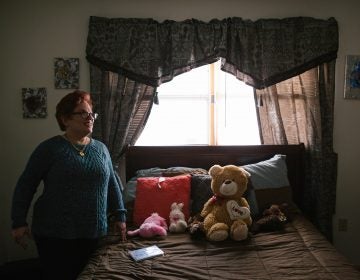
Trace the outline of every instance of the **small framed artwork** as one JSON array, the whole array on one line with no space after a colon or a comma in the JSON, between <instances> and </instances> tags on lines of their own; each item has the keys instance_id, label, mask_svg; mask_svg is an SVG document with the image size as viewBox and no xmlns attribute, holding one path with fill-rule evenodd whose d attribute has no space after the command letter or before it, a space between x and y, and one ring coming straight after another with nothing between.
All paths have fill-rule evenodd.
<instances>
[{"instance_id":1,"label":"small framed artwork","mask_svg":"<svg viewBox=\"0 0 360 280\"><path fill-rule=\"evenodd\" d=\"M360 99L360 55L346 55L345 75L344 94L344 98L349 99Z\"/></svg>"},{"instance_id":2,"label":"small framed artwork","mask_svg":"<svg viewBox=\"0 0 360 280\"><path fill-rule=\"evenodd\" d=\"M79 87L79 58L56 58L54 59L55 81L55 88L58 89L78 89Z\"/></svg>"},{"instance_id":3,"label":"small framed artwork","mask_svg":"<svg viewBox=\"0 0 360 280\"><path fill-rule=\"evenodd\" d=\"M46 88L42 87L40 88L22 88L23 113L23 118L46 118L47 116L47 97Z\"/></svg>"}]
</instances>

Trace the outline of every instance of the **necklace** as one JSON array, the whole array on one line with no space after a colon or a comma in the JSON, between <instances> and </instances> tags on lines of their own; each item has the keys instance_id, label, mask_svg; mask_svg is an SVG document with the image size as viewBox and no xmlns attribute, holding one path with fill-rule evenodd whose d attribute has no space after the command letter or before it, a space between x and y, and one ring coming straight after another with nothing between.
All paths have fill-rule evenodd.
<instances>
[{"instance_id":1,"label":"necklace","mask_svg":"<svg viewBox=\"0 0 360 280\"><path fill-rule=\"evenodd\" d=\"M74 144L70 142L73 147L77 150L79 155L82 157L86 156L85 155L85 152L84 151L86 147L86 145L85 145L80 149L75 145Z\"/></svg>"},{"instance_id":2,"label":"necklace","mask_svg":"<svg viewBox=\"0 0 360 280\"><path fill-rule=\"evenodd\" d=\"M81 144L82 148L80 148L76 145L71 142L66 136L67 135L62 135L64 139L66 139L78 153L81 157L84 157L85 156L85 152L84 151L87 145L88 144L91 142L89 140L89 143L85 144L86 145L82 145Z\"/></svg>"}]
</instances>

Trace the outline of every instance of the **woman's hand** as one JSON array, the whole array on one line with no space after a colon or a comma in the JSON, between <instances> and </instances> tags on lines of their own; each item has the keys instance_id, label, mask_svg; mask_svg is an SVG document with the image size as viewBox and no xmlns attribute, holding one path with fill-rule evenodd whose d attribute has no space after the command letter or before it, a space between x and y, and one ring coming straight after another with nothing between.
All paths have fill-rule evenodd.
<instances>
[{"instance_id":1,"label":"woman's hand","mask_svg":"<svg viewBox=\"0 0 360 280\"><path fill-rule=\"evenodd\" d=\"M120 233L122 241L125 242L126 240L126 223L124 222L117 221L119 222L115 222L114 227L115 227L115 231L116 233Z\"/></svg>"},{"instance_id":2,"label":"woman's hand","mask_svg":"<svg viewBox=\"0 0 360 280\"><path fill-rule=\"evenodd\" d=\"M12 236L16 243L20 245L23 249L26 249L27 247L27 242L26 238L32 239L31 233L29 228L28 226L24 226L22 227L16 228L12 230Z\"/></svg>"}]
</instances>

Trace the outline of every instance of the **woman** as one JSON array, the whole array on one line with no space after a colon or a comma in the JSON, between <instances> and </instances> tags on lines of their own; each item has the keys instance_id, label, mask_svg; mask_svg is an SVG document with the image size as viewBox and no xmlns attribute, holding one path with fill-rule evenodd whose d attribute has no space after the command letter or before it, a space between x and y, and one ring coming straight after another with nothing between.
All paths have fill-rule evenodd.
<instances>
[{"instance_id":1,"label":"woman","mask_svg":"<svg viewBox=\"0 0 360 280\"><path fill-rule=\"evenodd\" d=\"M90 137L97 114L92 112L92 103L89 92L75 91L62 98L56 108L56 118L60 128L65 133L44 141L35 149L18 181L14 192L11 216L12 220L12 235L16 242L26 248L26 237L34 236L35 241L46 279L75 279L85 265L90 255L96 247L99 238L107 234L107 213L111 212L116 216L115 228L121 234L122 240L126 240L125 211L119 184L114 172L109 152L104 144ZM42 180L44 184L43 192L34 205L31 233L26 221L27 213L35 192Z\"/></svg>"}]
</instances>

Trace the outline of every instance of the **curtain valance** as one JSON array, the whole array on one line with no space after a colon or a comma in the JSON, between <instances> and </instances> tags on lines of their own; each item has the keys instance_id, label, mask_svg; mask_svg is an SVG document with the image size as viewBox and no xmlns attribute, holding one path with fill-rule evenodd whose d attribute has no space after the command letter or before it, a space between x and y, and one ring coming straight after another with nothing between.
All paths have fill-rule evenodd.
<instances>
[{"instance_id":1,"label":"curtain valance","mask_svg":"<svg viewBox=\"0 0 360 280\"><path fill-rule=\"evenodd\" d=\"M239 79L256 88L260 89L297 75L318 65L336 59L338 47L338 28L336 20L332 18L325 20L303 17L299 17L280 19L262 19L254 21L234 17L221 20L215 19L207 22L191 19L179 22L168 20L161 23L151 19L144 19L106 18L92 16L90 20L86 51L88 61L102 70L116 72L136 81L156 87L162 83L171 80L174 76L190 70L196 67L214 62L222 57L222 70L232 73Z\"/></svg>"}]
</instances>

